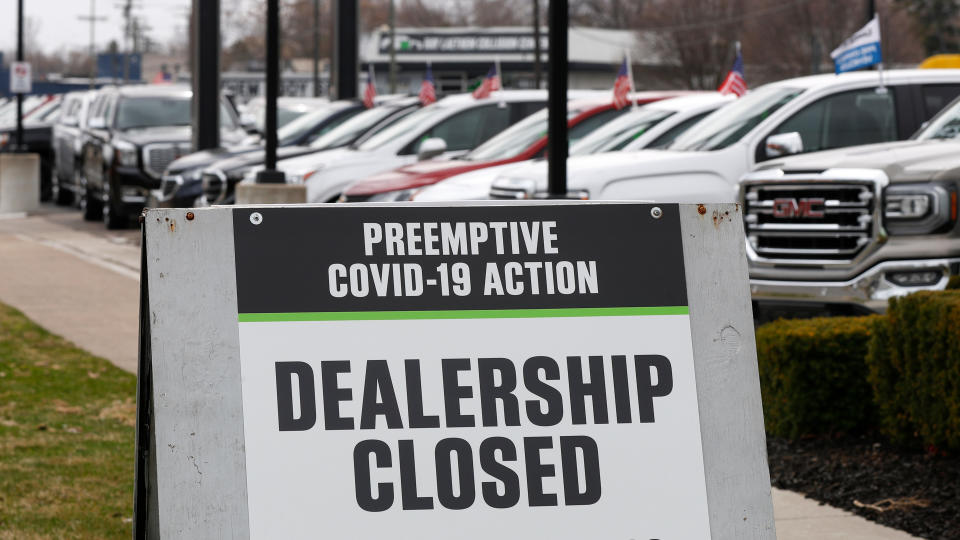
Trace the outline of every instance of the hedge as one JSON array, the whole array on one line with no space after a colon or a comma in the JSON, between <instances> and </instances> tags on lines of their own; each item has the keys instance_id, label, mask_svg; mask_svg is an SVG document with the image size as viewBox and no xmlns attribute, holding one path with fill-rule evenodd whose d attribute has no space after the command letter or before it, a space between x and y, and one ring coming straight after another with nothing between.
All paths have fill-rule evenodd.
<instances>
[{"instance_id":1,"label":"hedge","mask_svg":"<svg viewBox=\"0 0 960 540\"><path fill-rule=\"evenodd\" d=\"M960 450L960 291L922 292L891 300L886 318L877 319L874 338L867 357L868 377L879 412L881 428L887 436L899 443L914 443L918 441L928 446L946 450Z\"/></svg>"},{"instance_id":2,"label":"hedge","mask_svg":"<svg viewBox=\"0 0 960 540\"><path fill-rule=\"evenodd\" d=\"M858 431L875 426L875 410L873 406L871 386L867 383L865 358L873 329L879 316L782 320L763 325L757 331L758 360L766 430L772 435L793 438L798 436Z\"/></svg>"}]
</instances>

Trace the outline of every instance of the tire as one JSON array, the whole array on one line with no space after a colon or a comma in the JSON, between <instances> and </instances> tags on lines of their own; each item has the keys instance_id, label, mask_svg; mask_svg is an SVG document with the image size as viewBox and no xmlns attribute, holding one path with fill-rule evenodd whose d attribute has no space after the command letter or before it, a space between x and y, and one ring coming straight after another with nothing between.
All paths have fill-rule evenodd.
<instances>
[{"instance_id":1,"label":"tire","mask_svg":"<svg viewBox=\"0 0 960 540\"><path fill-rule=\"evenodd\" d=\"M128 217L123 211L123 205L114 188L113 181L112 183L107 176L105 184L106 201L103 203L101 212L104 223L108 229L113 230L122 229L127 227L129 221Z\"/></svg>"},{"instance_id":2,"label":"tire","mask_svg":"<svg viewBox=\"0 0 960 540\"><path fill-rule=\"evenodd\" d=\"M84 220L89 221L96 221L102 219L103 215L103 203L98 194L93 192L89 187L84 190L84 195L81 200L81 208Z\"/></svg>"},{"instance_id":3,"label":"tire","mask_svg":"<svg viewBox=\"0 0 960 540\"><path fill-rule=\"evenodd\" d=\"M54 203L59 206L69 206L74 200L74 193L70 190L65 188L61 179L57 175L54 179L52 187Z\"/></svg>"}]
</instances>

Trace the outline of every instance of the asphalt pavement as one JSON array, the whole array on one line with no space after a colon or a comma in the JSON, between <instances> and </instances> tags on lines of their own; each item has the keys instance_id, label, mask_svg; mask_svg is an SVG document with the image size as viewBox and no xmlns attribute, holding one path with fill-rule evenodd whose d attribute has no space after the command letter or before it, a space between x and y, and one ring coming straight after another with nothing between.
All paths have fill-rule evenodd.
<instances>
[{"instance_id":1,"label":"asphalt pavement","mask_svg":"<svg viewBox=\"0 0 960 540\"><path fill-rule=\"evenodd\" d=\"M138 341L140 234L138 230L109 231L99 222L84 222L78 212L45 205L40 212L28 216L0 217L0 301L18 309L40 325L127 371L136 372ZM900 531L881 526L848 512L817 503L796 493L772 489L777 533L779 540L835 539L854 540L906 540L914 537Z\"/></svg>"}]
</instances>

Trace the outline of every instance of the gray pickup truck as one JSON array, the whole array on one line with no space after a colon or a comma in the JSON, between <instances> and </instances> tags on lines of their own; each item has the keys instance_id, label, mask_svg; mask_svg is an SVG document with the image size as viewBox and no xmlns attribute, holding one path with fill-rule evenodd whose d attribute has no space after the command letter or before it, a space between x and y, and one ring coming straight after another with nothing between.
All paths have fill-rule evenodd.
<instances>
[{"instance_id":1,"label":"gray pickup truck","mask_svg":"<svg viewBox=\"0 0 960 540\"><path fill-rule=\"evenodd\" d=\"M799 155L767 162L741 179L740 198L743 206L755 317L761 321L783 316L846 314L884 312L889 298L917 291L943 289L951 276L960 275L960 228L958 224L958 190L960 186L960 100L954 101L908 141L858 146Z\"/></svg>"}]
</instances>

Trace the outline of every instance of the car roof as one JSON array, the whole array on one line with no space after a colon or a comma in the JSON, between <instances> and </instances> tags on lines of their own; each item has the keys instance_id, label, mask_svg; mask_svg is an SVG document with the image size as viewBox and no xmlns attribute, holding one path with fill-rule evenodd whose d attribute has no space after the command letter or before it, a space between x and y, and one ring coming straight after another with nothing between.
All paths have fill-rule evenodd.
<instances>
[{"instance_id":1,"label":"car roof","mask_svg":"<svg viewBox=\"0 0 960 540\"><path fill-rule=\"evenodd\" d=\"M667 110L676 112L689 110L720 103L731 101L735 99L733 95L724 95L717 92L705 92L697 94L685 95L679 97L675 97L651 103L648 107L663 110Z\"/></svg>"},{"instance_id":2,"label":"car roof","mask_svg":"<svg viewBox=\"0 0 960 540\"><path fill-rule=\"evenodd\" d=\"M878 83L881 79L880 71L857 71L838 74L822 74L805 76L768 83L768 86L786 86L810 89L825 88L839 84ZM928 82L932 83L941 82L960 82L960 69L899 69L895 70L883 70L882 77L883 83Z\"/></svg>"},{"instance_id":3,"label":"car roof","mask_svg":"<svg viewBox=\"0 0 960 540\"><path fill-rule=\"evenodd\" d=\"M168 97L172 96L183 97L188 97L192 96L192 91L190 87L183 85L158 84L156 85L134 85L119 87L112 90L122 96L129 97Z\"/></svg>"}]
</instances>

